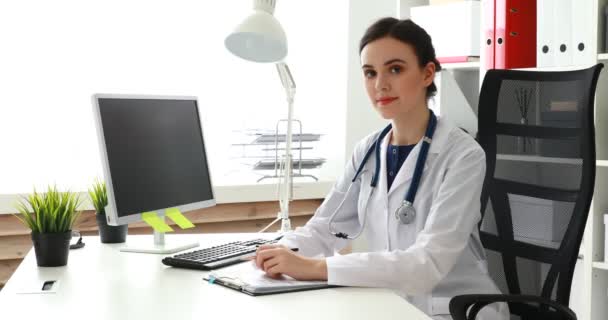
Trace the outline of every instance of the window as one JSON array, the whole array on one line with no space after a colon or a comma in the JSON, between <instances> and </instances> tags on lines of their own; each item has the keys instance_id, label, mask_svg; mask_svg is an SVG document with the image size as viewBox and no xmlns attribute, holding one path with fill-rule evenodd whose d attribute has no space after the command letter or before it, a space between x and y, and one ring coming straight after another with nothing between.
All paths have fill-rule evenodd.
<instances>
[{"instance_id":1,"label":"window","mask_svg":"<svg viewBox=\"0 0 608 320\"><path fill-rule=\"evenodd\" d=\"M284 93L274 65L247 62L231 55L223 45L224 38L252 9L252 1L155 1L145 0L49 1L5 1L0 6L1 49L0 54L0 146L3 152L0 169L0 194L31 192L33 187L42 187L50 183L77 191L84 191L95 177L102 176L97 140L92 113L91 95L95 93L117 93L198 96L213 178L215 185L255 184L261 173L256 173L246 161L248 147L239 145L238 137L253 130L273 132L277 121L286 117L287 107ZM285 1L278 1L275 14L287 32L289 44L288 62L296 82L295 117L302 121L304 133L320 133L323 137L315 147L318 156L327 160L322 167L307 171L322 180L333 180L343 166L346 90L346 66L348 1ZM261 183L275 183L269 179Z\"/></svg>"}]
</instances>

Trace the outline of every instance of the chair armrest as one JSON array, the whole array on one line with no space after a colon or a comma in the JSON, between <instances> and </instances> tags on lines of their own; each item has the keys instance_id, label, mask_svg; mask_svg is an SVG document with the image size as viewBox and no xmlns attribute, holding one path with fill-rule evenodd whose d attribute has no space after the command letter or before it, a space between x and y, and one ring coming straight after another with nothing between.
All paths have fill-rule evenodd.
<instances>
[{"instance_id":1,"label":"chair armrest","mask_svg":"<svg viewBox=\"0 0 608 320\"><path fill-rule=\"evenodd\" d=\"M550 317L557 319L576 320L577 318L574 312L569 308L551 300L536 296L526 295L511 295L489 294L467 294L453 297L449 304L449 311L454 320L470 320L474 319L482 308L489 304L499 302L508 302L510 307L518 305L524 305L529 308L532 307L529 303L535 303L542 306L554 309L556 312L555 317ZM539 313L543 313L542 309L537 307Z\"/></svg>"}]
</instances>

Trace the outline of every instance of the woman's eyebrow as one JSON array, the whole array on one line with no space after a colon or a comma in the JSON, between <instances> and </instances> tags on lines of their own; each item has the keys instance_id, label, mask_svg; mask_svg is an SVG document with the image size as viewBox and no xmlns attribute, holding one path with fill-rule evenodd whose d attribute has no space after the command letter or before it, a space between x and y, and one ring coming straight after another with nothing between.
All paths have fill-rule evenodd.
<instances>
[{"instance_id":1,"label":"woman's eyebrow","mask_svg":"<svg viewBox=\"0 0 608 320\"><path fill-rule=\"evenodd\" d=\"M407 62L401 59L395 58L397 59L392 59L385 62L384 65L389 65L393 63L398 62L405 64L407 64ZM373 66L368 64L365 64L361 67L364 69L368 68L372 68L373 70Z\"/></svg>"},{"instance_id":2,"label":"woman's eyebrow","mask_svg":"<svg viewBox=\"0 0 608 320\"><path fill-rule=\"evenodd\" d=\"M398 62L405 64L407 64L404 60L398 59L392 59L387 61L383 64L386 65L388 65L393 63Z\"/></svg>"}]
</instances>

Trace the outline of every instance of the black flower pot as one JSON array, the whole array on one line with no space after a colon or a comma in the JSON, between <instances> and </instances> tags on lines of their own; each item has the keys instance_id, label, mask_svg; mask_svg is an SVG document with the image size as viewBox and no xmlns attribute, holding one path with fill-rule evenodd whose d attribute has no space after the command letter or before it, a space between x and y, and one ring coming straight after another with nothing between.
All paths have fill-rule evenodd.
<instances>
[{"instance_id":1,"label":"black flower pot","mask_svg":"<svg viewBox=\"0 0 608 320\"><path fill-rule=\"evenodd\" d=\"M38 267L50 267L65 266L67 263L69 251L69 247L71 238L71 230L63 233L40 233L32 232L31 236L33 241L36 258Z\"/></svg>"},{"instance_id":2,"label":"black flower pot","mask_svg":"<svg viewBox=\"0 0 608 320\"><path fill-rule=\"evenodd\" d=\"M115 226L111 226L107 224L105 212L101 214L96 214L97 223L102 244L103 243L125 243L128 230L127 225Z\"/></svg>"}]
</instances>

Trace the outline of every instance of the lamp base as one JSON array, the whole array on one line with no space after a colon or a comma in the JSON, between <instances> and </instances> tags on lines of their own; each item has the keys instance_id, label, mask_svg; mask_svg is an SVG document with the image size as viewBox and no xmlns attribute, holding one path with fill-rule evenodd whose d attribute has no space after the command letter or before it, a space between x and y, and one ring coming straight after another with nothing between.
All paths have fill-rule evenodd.
<instances>
[{"instance_id":1,"label":"lamp base","mask_svg":"<svg viewBox=\"0 0 608 320\"><path fill-rule=\"evenodd\" d=\"M264 232L280 220L281 220L281 229L278 231L281 233L285 233L291 231L291 223L289 218L281 218L281 214L279 211L279 217L278 217L265 227L259 231L258 232L258 233L262 233Z\"/></svg>"},{"instance_id":2,"label":"lamp base","mask_svg":"<svg viewBox=\"0 0 608 320\"><path fill-rule=\"evenodd\" d=\"M288 218L284 218L286 219L282 219L281 228L281 233L283 233L288 232L292 230L291 227L290 219Z\"/></svg>"}]
</instances>

